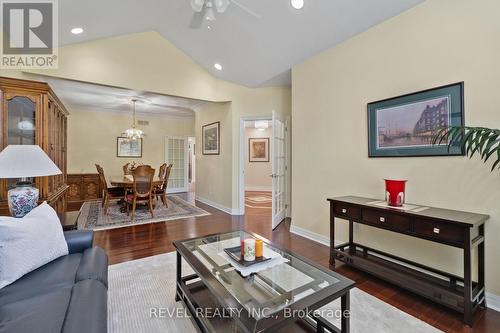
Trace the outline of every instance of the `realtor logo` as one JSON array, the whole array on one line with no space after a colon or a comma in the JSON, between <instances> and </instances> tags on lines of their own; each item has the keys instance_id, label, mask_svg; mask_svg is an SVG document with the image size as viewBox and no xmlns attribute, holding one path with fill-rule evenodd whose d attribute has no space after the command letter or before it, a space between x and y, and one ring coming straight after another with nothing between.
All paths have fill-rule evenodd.
<instances>
[{"instance_id":1,"label":"realtor logo","mask_svg":"<svg viewBox=\"0 0 500 333\"><path fill-rule=\"evenodd\" d=\"M0 0L1 14L2 23L1 28L3 32L2 37L1 61L0 68L9 69L52 69L57 68L57 0L24 1L18 0Z\"/></svg>"}]
</instances>

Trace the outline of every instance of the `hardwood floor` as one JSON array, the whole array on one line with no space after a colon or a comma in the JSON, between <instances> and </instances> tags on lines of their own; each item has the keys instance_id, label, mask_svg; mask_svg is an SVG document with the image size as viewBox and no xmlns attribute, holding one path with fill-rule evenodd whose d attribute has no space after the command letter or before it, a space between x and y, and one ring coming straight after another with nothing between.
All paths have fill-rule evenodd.
<instances>
[{"instance_id":1,"label":"hardwood floor","mask_svg":"<svg viewBox=\"0 0 500 333\"><path fill-rule=\"evenodd\" d=\"M246 216L233 216L196 201L196 205L211 213L212 215L164 222L95 232L95 244L105 249L109 256L110 264L114 264L167 252L175 251L172 242L178 240L233 230L243 229L255 232L290 250L332 269L356 281L358 288L416 317L445 332L500 332L500 313L490 309L480 310L475 314L473 328L462 325L459 314L371 276L344 266L340 262L335 268L329 267L329 248L325 246L289 232L290 221L286 220L273 232L271 228L271 218L269 209L246 207ZM182 194L183 198L193 202L194 198L192 194Z\"/></svg>"}]
</instances>

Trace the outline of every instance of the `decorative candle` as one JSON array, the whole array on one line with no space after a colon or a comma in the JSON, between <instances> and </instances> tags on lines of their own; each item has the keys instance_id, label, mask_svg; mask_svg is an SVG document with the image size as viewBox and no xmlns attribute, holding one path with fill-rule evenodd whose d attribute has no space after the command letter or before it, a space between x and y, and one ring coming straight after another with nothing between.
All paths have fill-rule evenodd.
<instances>
[{"instance_id":1,"label":"decorative candle","mask_svg":"<svg viewBox=\"0 0 500 333\"><path fill-rule=\"evenodd\" d=\"M247 261L254 261L255 259L255 239L245 239L244 242L244 260Z\"/></svg>"},{"instance_id":2,"label":"decorative candle","mask_svg":"<svg viewBox=\"0 0 500 333\"><path fill-rule=\"evenodd\" d=\"M255 256L258 257L262 257L263 255L263 241L259 239L256 239L255 242Z\"/></svg>"},{"instance_id":3,"label":"decorative candle","mask_svg":"<svg viewBox=\"0 0 500 333\"><path fill-rule=\"evenodd\" d=\"M244 243L245 239L243 238L241 238L241 248L240 252L241 254L241 258L245 257L244 256L244 251L245 253L244 247Z\"/></svg>"}]
</instances>

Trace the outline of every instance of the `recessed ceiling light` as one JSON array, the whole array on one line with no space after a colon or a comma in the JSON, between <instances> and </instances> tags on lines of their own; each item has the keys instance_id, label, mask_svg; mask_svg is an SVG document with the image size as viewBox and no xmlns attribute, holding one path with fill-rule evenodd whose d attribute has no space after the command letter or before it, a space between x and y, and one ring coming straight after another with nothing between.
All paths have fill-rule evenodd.
<instances>
[{"instance_id":1,"label":"recessed ceiling light","mask_svg":"<svg viewBox=\"0 0 500 333\"><path fill-rule=\"evenodd\" d=\"M302 9L304 5L304 0L291 0L291 4L293 8L298 9Z\"/></svg>"},{"instance_id":2,"label":"recessed ceiling light","mask_svg":"<svg viewBox=\"0 0 500 333\"><path fill-rule=\"evenodd\" d=\"M222 65L218 63L215 63L214 66L214 68L220 71L222 70Z\"/></svg>"},{"instance_id":3,"label":"recessed ceiling light","mask_svg":"<svg viewBox=\"0 0 500 333\"><path fill-rule=\"evenodd\" d=\"M72 28L71 31L72 34L79 34L83 33L84 29L80 27L74 27L76 28Z\"/></svg>"}]
</instances>

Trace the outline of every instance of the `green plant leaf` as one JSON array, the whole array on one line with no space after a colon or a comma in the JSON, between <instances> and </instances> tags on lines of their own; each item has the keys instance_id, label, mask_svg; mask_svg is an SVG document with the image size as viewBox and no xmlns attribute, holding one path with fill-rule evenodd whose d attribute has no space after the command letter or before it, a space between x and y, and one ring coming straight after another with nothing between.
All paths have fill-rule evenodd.
<instances>
[{"instance_id":1,"label":"green plant leaf","mask_svg":"<svg viewBox=\"0 0 500 333\"><path fill-rule=\"evenodd\" d=\"M451 126L450 127L441 129L435 132L432 141L434 145L438 143L441 144L446 139L448 139L448 152L454 146L459 146L466 155L471 158L476 154L480 155L481 160L485 163L496 153L496 158L492 166L491 170L500 169L500 129L492 129L484 127Z\"/></svg>"},{"instance_id":2,"label":"green plant leaf","mask_svg":"<svg viewBox=\"0 0 500 333\"><path fill-rule=\"evenodd\" d=\"M500 134L495 134L491 136L490 136L488 140L488 142L483 152L481 158L486 162L491 154L492 150L494 152L492 149L496 143L498 143L497 139L500 137Z\"/></svg>"}]
</instances>

